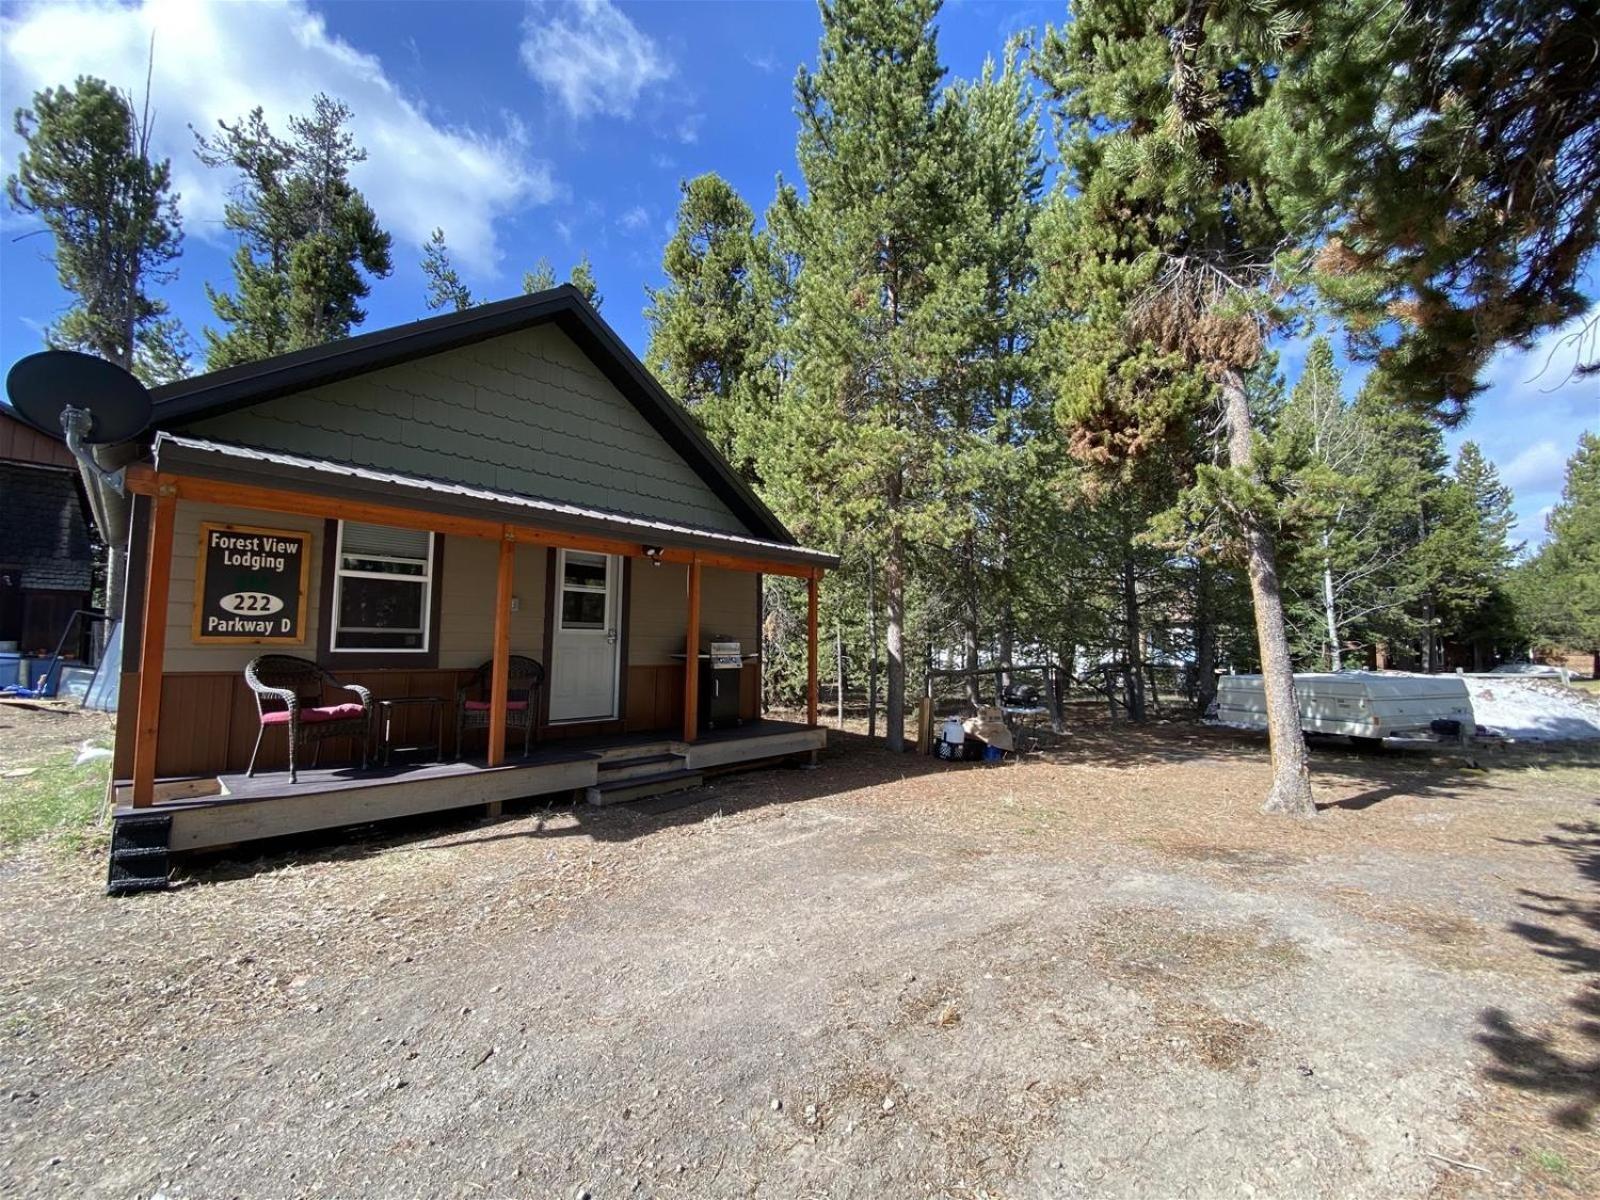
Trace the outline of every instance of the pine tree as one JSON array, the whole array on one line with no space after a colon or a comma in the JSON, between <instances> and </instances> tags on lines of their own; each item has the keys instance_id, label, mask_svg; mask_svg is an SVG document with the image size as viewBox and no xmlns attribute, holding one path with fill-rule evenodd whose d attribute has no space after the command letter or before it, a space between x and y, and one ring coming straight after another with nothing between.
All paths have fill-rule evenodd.
<instances>
[{"instance_id":1,"label":"pine tree","mask_svg":"<svg viewBox=\"0 0 1600 1200\"><path fill-rule=\"evenodd\" d=\"M371 207L349 180L349 168L367 158L347 128L353 113L343 104L319 93L311 117L291 117L289 141L274 136L259 107L233 126L219 120L219 131L209 139L197 134L197 154L208 166L233 168L241 177L233 199L225 206L224 225L241 239L234 259L235 291L231 294L207 287L214 311L226 327L220 332L206 329L208 368L217 369L346 337L366 316L359 303L371 292L368 277L385 277L390 271L391 236L380 228Z\"/></svg>"},{"instance_id":2,"label":"pine tree","mask_svg":"<svg viewBox=\"0 0 1600 1200\"><path fill-rule=\"evenodd\" d=\"M1292 599L1291 622L1302 633L1298 644L1316 651L1330 670L1340 670L1349 647L1370 643L1370 624L1387 611L1403 607L1413 597L1404 585L1406 545L1395 537L1395 512L1383 500L1376 474L1382 453L1366 408L1344 401L1342 374L1335 364L1331 343L1321 336L1312 343L1300 377L1275 422L1272 451L1279 479L1281 528L1289 548L1284 578Z\"/></svg>"},{"instance_id":3,"label":"pine tree","mask_svg":"<svg viewBox=\"0 0 1600 1200\"><path fill-rule=\"evenodd\" d=\"M1499 346L1528 346L1536 334L1589 311L1596 298L1590 269L1600 246L1600 75L1594 59L1600 24L1595 7L1566 0L1411 0L1397 5L1362 3L1319 6L1312 68L1287 81L1300 116L1297 154L1318 195L1312 206L1329 238L1318 259L1320 282L1352 331L1356 349L1377 362L1380 381L1396 399L1458 417L1479 388L1479 372Z\"/></svg>"},{"instance_id":4,"label":"pine tree","mask_svg":"<svg viewBox=\"0 0 1600 1200\"><path fill-rule=\"evenodd\" d=\"M522 282L523 294L532 294L553 289L556 285L556 276L553 266L548 258L541 256L532 270L524 273Z\"/></svg>"},{"instance_id":5,"label":"pine tree","mask_svg":"<svg viewBox=\"0 0 1600 1200\"><path fill-rule=\"evenodd\" d=\"M570 274L569 283L574 286L591 306L598 311L603 303L603 297L598 290L589 256L584 252Z\"/></svg>"},{"instance_id":6,"label":"pine tree","mask_svg":"<svg viewBox=\"0 0 1600 1200\"><path fill-rule=\"evenodd\" d=\"M421 265L427 288L426 305L431 312L450 306L456 312L472 307L471 291L461 280L449 257L442 228L435 228L428 242L424 245Z\"/></svg>"},{"instance_id":7,"label":"pine tree","mask_svg":"<svg viewBox=\"0 0 1600 1200\"><path fill-rule=\"evenodd\" d=\"M1381 532L1393 602L1369 614L1362 638L1386 647L1391 665L1400 660L1429 672L1438 668L1439 590L1450 565L1441 534L1450 503L1449 461L1438 424L1416 408L1397 402L1370 376L1355 399L1354 410L1372 433L1371 452L1365 474L1375 507L1375 520Z\"/></svg>"},{"instance_id":8,"label":"pine tree","mask_svg":"<svg viewBox=\"0 0 1600 1200\"><path fill-rule=\"evenodd\" d=\"M948 324L953 352L961 361L962 384L951 395L950 419L958 433L950 458L950 497L962 518L956 554L944 558L949 594L961 599L953 616L962 629L966 666L975 672L983 643L1003 663L1012 661L1017 637L1016 535L1028 494L1044 473L1037 436L1049 421L1048 408L1038 397L1039 370L1033 352L1040 317L1032 290L1037 276L1034 236L1043 180L1035 106L1013 45L1000 66L988 60L978 81L954 87L950 101L959 119L957 174L966 183L953 217L948 270L953 277L939 291L964 302ZM977 700L975 682L969 682L969 699Z\"/></svg>"},{"instance_id":9,"label":"pine tree","mask_svg":"<svg viewBox=\"0 0 1600 1200\"><path fill-rule=\"evenodd\" d=\"M603 296L598 292L589 255L585 251L579 261L573 268L567 281L580 292L592 307L598 310L603 302ZM552 289L557 286L555 271L548 257L540 257L533 269L524 273L522 281L523 293L529 295Z\"/></svg>"},{"instance_id":10,"label":"pine tree","mask_svg":"<svg viewBox=\"0 0 1600 1200\"><path fill-rule=\"evenodd\" d=\"M1594 656L1594 676L1600 679L1600 435L1585 433L1580 438L1578 449L1568 461L1562 499L1546 518L1547 541L1534 557L1518 570L1514 586L1520 611L1535 639L1548 646L1587 650Z\"/></svg>"},{"instance_id":11,"label":"pine tree","mask_svg":"<svg viewBox=\"0 0 1600 1200\"><path fill-rule=\"evenodd\" d=\"M887 738L890 749L903 749L911 547L947 537L942 473L948 461L948 378L954 374L957 348L949 339L951 317L964 298L943 289L959 283L947 260L959 185L950 168L959 148L959 114L940 93L943 76L932 23L939 6L932 0L838 0L821 5L823 31L816 70L801 69L795 81L801 130L796 151L807 189L803 204L792 192L780 193L779 239L801 261L789 340L797 377L793 404L785 403L774 482L798 503L788 508L803 533L842 545L848 531L857 552L878 562L886 608Z\"/></svg>"},{"instance_id":12,"label":"pine tree","mask_svg":"<svg viewBox=\"0 0 1600 1200\"><path fill-rule=\"evenodd\" d=\"M1496 470L1473 441L1461 445L1450 482L1446 512L1440 531L1444 566L1436 595L1442 636L1472 649L1472 669L1487 669L1505 646L1519 639L1519 630L1507 588L1513 560L1521 549L1508 541L1515 520L1512 491L1501 482Z\"/></svg>"},{"instance_id":13,"label":"pine tree","mask_svg":"<svg viewBox=\"0 0 1600 1200\"><path fill-rule=\"evenodd\" d=\"M651 339L646 361L669 392L693 412L710 439L736 467L754 473L745 433L759 396L757 331L761 317L758 293L758 245L753 211L727 182L712 172L683 183L676 230L664 249L662 267L668 283L660 289L647 289Z\"/></svg>"},{"instance_id":14,"label":"pine tree","mask_svg":"<svg viewBox=\"0 0 1600 1200\"><path fill-rule=\"evenodd\" d=\"M15 174L6 181L7 196L16 210L40 217L53 237L59 283L73 298L72 306L46 332L48 345L93 353L137 374L149 384L167 383L187 373L187 341L162 300L150 294L150 286L174 279L182 237L169 160L152 161L149 146L153 127L148 111L136 115L130 98L99 79L81 76L72 87L50 88L36 93L29 107L17 111L14 128L24 143Z\"/></svg>"},{"instance_id":15,"label":"pine tree","mask_svg":"<svg viewBox=\"0 0 1600 1200\"><path fill-rule=\"evenodd\" d=\"M1114 0L1078 0L1066 31L1047 30L1035 67L1058 106L1065 163L1076 191L1066 224L1093 231L1083 250L1108 283L1115 324L1132 344L1151 348L1130 359L1113 351L1104 359L1203 377L1216 383L1226 435L1226 469L1213 468L1200 479L1210 501L1231 515L1251 580L1273 760L1273 780L1264 808L1307 817L1315 814L1295 693L1274 530L1273 500L1265 484L1245 379L1261 360L1269 337L1288 320L1281 281L1284 251L1295 249L1296 220L1304 205L1288 179L1277 133L1285 123L1276 82L1304 29L1303 11L1288 4L1174 2L1131 8ZM1143 387L1139 400L1125 405L1127 370L1095 380L1092 365L1077 406L1099 417L1113 437L1143 445L1199 414ZM1113 322L1091 311L1089 324L1108 330ZM1079 251L1066 242L1057 255L1063 262Z\"/></svg>"}]
</instances>

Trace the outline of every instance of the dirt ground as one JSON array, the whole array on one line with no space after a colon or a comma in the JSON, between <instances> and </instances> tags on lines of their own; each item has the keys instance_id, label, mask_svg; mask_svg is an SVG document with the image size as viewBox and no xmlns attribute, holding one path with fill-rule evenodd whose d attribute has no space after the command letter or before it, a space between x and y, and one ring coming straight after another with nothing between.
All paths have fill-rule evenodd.
<instances>
[{"instance_id":1,"label":"dirt ground","mask_svg":"<svg viewBox=\"0 0 1600 1200\"><path fill-rule=\"evenodd\" d=\"M88 744L110 747L114 719L107 714L86 710L66 703L44 702L0 702L0 772L24 770L44 763Z\"/></svg>"},{"instance_id":2,"label":"dirt ground","mask_svg":"<svg viewBox=\"0 0 1600 1200\"><path fill-rule=\"evenodd\" d=\"M1304 824L1259 815L1268 766L1260 741L1184 724L1110 728L1086 715L1059 749L1019 764L956 766L886 752L839 734L820 768L724 776L676 812L536 810L190 865L175 891L115 901L102 897L103 861L33 848L0 863L0 1100L5 1106L0 1195L35 1197L667 1197L1568 1196L1600 1193L1600 757L1496 758L1487 769L1322 747L1314 756L1321 817Z\"/></svg>"}]
</instances>

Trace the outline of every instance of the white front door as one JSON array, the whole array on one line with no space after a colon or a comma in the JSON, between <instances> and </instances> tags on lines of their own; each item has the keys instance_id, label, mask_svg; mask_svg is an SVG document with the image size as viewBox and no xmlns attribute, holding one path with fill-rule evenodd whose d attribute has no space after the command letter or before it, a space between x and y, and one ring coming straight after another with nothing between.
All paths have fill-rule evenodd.
<instances>
[{"instance_id":1,"label":"white front door","mask_svg":"<svg viewBox=\"0 0 1600 1200\"><path fill-rule=\"evenodd\" d=\"M620 597L621 561L619 557L559 549L556 562L557 578L549 691L549 721L609 720L616 716L620 655Z\"/></svg>"}]
</instances>

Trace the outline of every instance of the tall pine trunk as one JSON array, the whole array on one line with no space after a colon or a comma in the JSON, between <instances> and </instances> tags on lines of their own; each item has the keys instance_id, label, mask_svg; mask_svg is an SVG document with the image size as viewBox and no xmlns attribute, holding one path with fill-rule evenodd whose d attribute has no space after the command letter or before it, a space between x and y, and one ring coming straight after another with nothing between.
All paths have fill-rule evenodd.
<instances>
[{"instance_id":1,"label":"tall pine trunk","mask_svg":"<svg viewBox=\"0 0 1600 1200\"><path fill-rule=\"evenodd\" d=\"M1016 624L1011 582L1010 559L1010 543L1006 507L1002 499L996 517L998 549L997 574L996 581L1001 593L1000 608L998 618L998 653L1003 669L999 677L1002 694L1012 688L1015 682L1011 668L1015 651Z\"/></svg>"},{"instance_id":2,"label":"tall pine trunk","mask_svg":"<svg viewBox=\"0 0 1600 1200\"><path fill-rule=\"evenodd\" d=\"M906 674L904 657L905 579L905 544L900 515L902 480L896 472L888 481L889 544L885 560L884 578L886 605L886 747L895 753L904 751Z\"/></svg>"},{"instance_id":3,"label":"tall pine trunk","mask_svg":"<svg viewBox=\"0 0 1600 1200\"><path fill-rule=\"evenodd\" d=\"M999 656L1006 669L1001 674L1000 680L1002 689L1008 690L1014 685L1014 677L1010 668L1013 664L1015 649L1015 617L1010 598L1008 596L1002 603L999 632Z\"/></svg>"},{"instance_id":4,"label":"tall pine trunk","mask_svg":"<svg viewBox=\"0 0 1600 1200\"><path fill-rule=\"evenodd\" d=\"M1272 783L1262 811L1307 817L1316 815L1310 785L1307 750L1301 728L1273 534L1248 510L1241 516L1262 672L1272 764ZM1254 478L1253 425L1243 379L1237 369L1225 369L1221 380L1231 466Z\"/></svg>"},{"instance_id":5,"label":"tall pine trunk","mask_svg":"<svg viewBox=\"0 0 1600 1200\"><path fill-rule=\"evenodd\" d=\"M963 550L963 576L962 583L964 596L962 630L965 675L964 688L966 700L976 708L981 702L978 672L980 664L979 644L980 612L976 563L975 536L970 530L965 536Z\"/></svg>"},{"instance_id":6,"label":"tall pine trunk","mask_svg":"<svg viewBox=\"0 0 1600 1200\"><path fill-rule=\"evenodd\" d=\"M1146 718L1144 667L1142 649L1141 614L1134 559L1131 552L1124 555L1121 574L1121 584L1123 595L1124 636L1127 650L1127 702L1130 719L1142 723ZM1124 521L1126 544L1131 548L1133 533L1130 521Z\"/></svg>"},{"instance_id":7,"label":"tall pine trunk","mask_svg":"<svg viewBox=\"0 0 1600 1200\"><path fill-rule=\"evenodd\" d=\"M873 562L869 555L867 563L868 635L867 641L869 658L868 669L868 738L876 738L878 711L878 662L877 597Z\"/></svg>"},{"instance_id":8,"label":"tall pine trunk","mask_svg":"<svg viewBox=\"0 0 1600 1200\"><path fill-rule=\"evenodd\" d=\"M1195 578L1195 685L1196 701L1203 716L1216 696L1216 629L1210 565L1203 560L1197 560Z\"/></svg>"},{"instance_id":9,"label":"tall pine trunk","mask_svg":"<svg viewBox=\"0 0 1600 1200\"><path fill-rule=\"evenodd\" d=\"M1436 670L1435 608L1431 593L1425 600L1423 606L1423 625L1421 645L1421 664L1423 673L1433 674Z\"/></svg>"},{"instance_id":10,"label":"tall pine trunk","mask_svg":"<svg viewBox=\"0 0 1600 1200\"><path fill-rule=\"evenodd\" d=\"M1324 552L1322 580L1324 615L1329 652L1330 669L1336 672L1342 669L1342 653L1337 616L1337 611L1329 546L1331 538L1327 532L1322 537Z\"/></svg>"}]
</instances>

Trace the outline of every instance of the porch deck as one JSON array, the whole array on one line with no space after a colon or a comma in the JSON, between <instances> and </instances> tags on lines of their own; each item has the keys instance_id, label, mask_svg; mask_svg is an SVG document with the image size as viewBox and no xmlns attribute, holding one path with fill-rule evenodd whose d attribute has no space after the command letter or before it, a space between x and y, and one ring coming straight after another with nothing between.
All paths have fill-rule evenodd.
<instances>
[{"instance_id":1,"label":"porch deck","mask_svg":"<svg viewBox=\"0 0 1600 1200\"><path fill-rule=\"evenodd\" d=\"M646 773L651 759L671 759L683 786L697 786L701 772L769 761L824 748L826 730L795 722L760 720L727 730L708 731L692 744L656 732L567 740L540 745L532 754L491 767L481 760L301 770L293 784L285 771L262 772L253 777L232 773L160 789L155 805L132 808L121 785L113 818L170 814L173 823L168 847L173 851L198 850L266 838L535 797L586 792L593 801L605 788L633 781L642 786L655 776ZM629 798L626 787L617 797Z\"/></svg>"}]
</instances>

